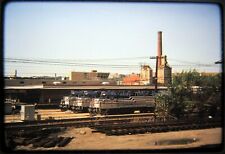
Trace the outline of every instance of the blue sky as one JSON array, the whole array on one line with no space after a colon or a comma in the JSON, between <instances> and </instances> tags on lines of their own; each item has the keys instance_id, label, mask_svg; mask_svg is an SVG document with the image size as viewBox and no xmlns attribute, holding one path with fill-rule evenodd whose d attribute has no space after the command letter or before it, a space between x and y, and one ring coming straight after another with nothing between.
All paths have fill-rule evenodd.
<instances>
[{"instance_id":1,"label":"blue sky","mask_svg":"<svg viewBox=\"0 0 225 154\"><path fill-rule=\"evenodd\" d=\"M52 75L56 73L60 75L66 75L71 71L90 71L94 69L104 72L132 73L140 71L139 64L148 64L155 70L155 61L147 58L156 55L157 47L157 31L163 31L163 54L168 56L168 63L172 66L173 72L178 72L182 70L187 70L195 68L200 71L205 71L216 72L221 70L219 66L213 63L221 59L221 32L220 11L218 5L206 4L189 4L185 3L181 4L171 3L116 3L70 2L53 2L49 3L45 2L12 2L7 5L5 11L4 32L4 58L15 58L45 60L57 59L59 61L69 61L82 64L78 66L54 65L43 65L5 62L5 75L13 74L16 68L19 75L27 76L30 75ZM82 63L117 65L131 65L136 67L118 68L113 68L102 66L83 66ZM201 67L197 64L207 64L207 67Z\"/></svg>"}]
</instances>

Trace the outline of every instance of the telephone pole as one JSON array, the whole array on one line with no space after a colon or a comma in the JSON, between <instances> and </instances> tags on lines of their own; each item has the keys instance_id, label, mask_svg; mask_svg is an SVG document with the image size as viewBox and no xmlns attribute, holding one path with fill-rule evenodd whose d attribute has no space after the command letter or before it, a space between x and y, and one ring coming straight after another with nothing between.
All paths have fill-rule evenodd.
<instances>
[{"instance_id":1,"label":"telephone pole","mask_svg":"<svg viewBox=\"0 0 225 154\"><path fill-rule=\"evenodd\" d=\"M155 92L157 92L157 85L158 79L157 81L158 75L158 59L161 57L155 56L151 56L150 59L156 59L156 65L155 78L154 77L155 83Z\"/></svg>"}]
</instances>

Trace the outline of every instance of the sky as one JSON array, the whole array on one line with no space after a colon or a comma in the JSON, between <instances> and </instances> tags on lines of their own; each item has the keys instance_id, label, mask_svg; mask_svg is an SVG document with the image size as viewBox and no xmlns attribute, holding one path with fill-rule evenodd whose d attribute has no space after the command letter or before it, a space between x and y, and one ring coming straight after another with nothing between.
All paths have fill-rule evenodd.
<instances>
[{"instance_id":1,"label":"sky","mask_svg":"<svg viewBox=\"0 0 225 154\"><path fill-rule=\"evenodd\" d=\"M220 8L216 5L212 4L172 3L138 3L132 2L128 3L104 2L12 2L7 4L4 13L4 71L5 75L13 75L16 69L19 76L53 75L57 72L57 75L68 76L70 71L85 71L98 70L98 72L106 72L127 74L140 72L140 65L147 64L154 70L155 68L155 60L148 58L151 56L156 56L157 50L157 35L158 31L162 31L163 45L163 55L166 55L173 72L178 72L184 70L196 69L199 71L217 72L221 71L220 65L213 64L214 62L220 60L222 52L221 35L221 23Z\"/></svg>"}]
</instances>

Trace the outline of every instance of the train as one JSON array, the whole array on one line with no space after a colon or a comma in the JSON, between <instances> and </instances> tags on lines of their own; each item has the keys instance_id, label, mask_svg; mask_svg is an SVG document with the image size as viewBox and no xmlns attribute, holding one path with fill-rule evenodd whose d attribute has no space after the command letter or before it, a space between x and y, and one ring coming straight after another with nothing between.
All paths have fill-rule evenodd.
<instances>
[{"instance_id":1,"label":"train","mask_svg":"<svg viewBox=\"0 0 225 154\"><path fill-rule=\"evenodd\" d=\"M106 115L119 114L140 113L149 113L154 112L155 108L155 99L152 93L151 93L147 91L138 92L124 91L112 91L110 90L106 91L102 90L104 91L75 91L70 93L72 94L68 96L64 96L62 100L61 101L60 106L61 110L65 111L66 110L70 110L74 112L77 112L90 113L90 115Z\"/></svg>"},{"instance_id":2,"label":"train","mask_svg":"<svg viewBox=\"0 0 225 154\"><path fill-rule=\"evenodd\" d=\"M89 113L92 115L96 115L101 114L99 115L118 114L126 114L138 112L139 113L154 112L155 106L155 101L153 96L131 96L123 97L125 96L120 97L116 96L111 96L111 95L104 92L102 92L99 98L94 98L90 103L89 109Z\"/></svg>"},{"instance_id":3,"label":"train","mask_svg":"<svg viewBox=\"0 0 225 154\"><path fill-rule=\"evenodd\" d=\"M88 110L90 103L93 98L98 97L98 92L96 91L92 92L84 91L72 91L70 95L68 96L64 96L60 103L60 106L59 106L62 111L69 110L73 111L74 112L78 112L83 113L88 112Z\"/></svg>"},{"instance_id":4,"label":"train","mask_svg":"<svg viewBox=\"0 0 225 154\"><path fill-rule=\"evenodd\" d=\"M9 98L5 98L4 105L4 110L5 114L15 114L20 113L21 107L22 105L26 105L26 103L21 102L18 100Z\"/></svg>"}]
</instances>

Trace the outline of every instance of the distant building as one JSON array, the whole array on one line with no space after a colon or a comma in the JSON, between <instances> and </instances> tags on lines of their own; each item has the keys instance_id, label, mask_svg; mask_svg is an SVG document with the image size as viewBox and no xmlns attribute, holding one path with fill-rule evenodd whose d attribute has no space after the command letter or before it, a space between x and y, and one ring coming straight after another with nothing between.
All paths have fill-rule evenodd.
<instances>
[{"instance_id":1,"label":"distant building","mask_svg":"<svg viewBox=\"0 0 225 154\"><path fill-rule=\"evenodd\" d=\"M115 81L117 85L123 85L123 79L125 76L125 75L117 73L110 73L109 77L107 77L111 80Z\"/></svg>"},{"instance_id":2,"label":"distant building","mask_svg":"<svg viewBox=\"0 0 225 154\"><path fill-rule=\"evenodd\" d=\"M201 71L200 76L215 76L219 74L220 73L214 72L202 72Z\"/></svg>"},{"instance_id":3,"label":"distant building","mask_svg":"<svg viewBox=\"0 0 225 154\"><path fill-rule=\"evenodd\" d=\"M172 68L168 65L167 61L167 57L165 56L163 56L161 65L158 67L158 80L157 80L159 84L163 85L167 85L171 83L172 81Z\"/></svg>"},{"instance_id":4,"label":"distant building","mask_svg":"<svg viewBox=\"0 0 225 154\"><path fill-rule=\"evenodd\" d=\"M72 81L76 81L89 80L104 80L108 79L109 73L105 73L97 72L97 70L93 70L92 72L71 72L70 75L69 79Z\"/></svg>"},{"instance_id":5,"label":"distant building","mask_svg":"<svg viewBox=\"0 0 225 154\"><path fill-rule=\"evenodd\" d=\"M53 84L53 82L62 81L63 78L64 80L63 79L64 83L66 81L65 77L46 77L41 76L37 77L18 77L14 78L10 77L6 77L4 78L5 86L19 86L36 85L49 84Z\"/></svg>"},{"instance_id":6,"label":"distant building","mask_svg":"<svg viewBox=\"0 0 225 154\"><path fill-rule=\"evenodd\" d=\"M21 102L38 103L48 103L50 99L52 104L53 103L59 103L63 96L68 95L69 95L72 89L76 89L76 87L91 86L103 86L116 85L117 83L116 81L105 79L107 80L81 80L77 81L65 80L66 79L52 77L52 78L37 77L35 78L31 77L21 78L22 77L13 78L9 77L9 78L5 77L7 78L4 78L5 87L4 93L5 91L5 98L9 98L16 99L20 100Z\"/></svg>"},{"instance_id":7,"label":"distant building","mask_svg":"<svg viewBox=\"0 0 225 154\"><path fill-rule=\"evenodd\" d=\"M122 81L122 85L149 85L153 83L153 72L150 66L148 65L141 65L141 70L140 74L137 74L133 73L125 76Z\"/></svg>"},{"instance_id":8,"label":"distant building","mask_svg":"<svg viewBox=\"0 0 225 154\"><path fill-rule=\"evenodd\" d=\"M122 84L125 85L140 85L140 75L132 73L133 74L128 75L123 78L123 80Z\"/></svg>"},{"instance_id":9,"label":"distant building","mask_svg":"<svg viewBox=\"0 0 225 154\"><path fill-rule=\"evenodd\" d=\"M140 80L140 84L143 85L147 85L152 84L153 80L153 72L150 66L148 65L141 65Z\"/></svg>"},{"instance_id":10,"label":"distant building","mask_svg":"<svg viewBox=\"0 0 225 154\"><path fill-rule=\"evenodd\" d=\"M116 79L121 78L121 74L117 73L110 73L108 78L111 79Z\"/></svg>"},{"instance_id":11,"label":"distant building","mask_svg":"<svg viewBox=\"0 0 225 154\"><path fill-rule=\"evenodd\" d=\"M158 33L158 49L157 53L158 61L158 68L157 83L163 85L167 85L171 83L172 79L172 69L168 64L167 60L167 56L162 56L162 33L160 30Z\"/></svg>"}]
</instances>

